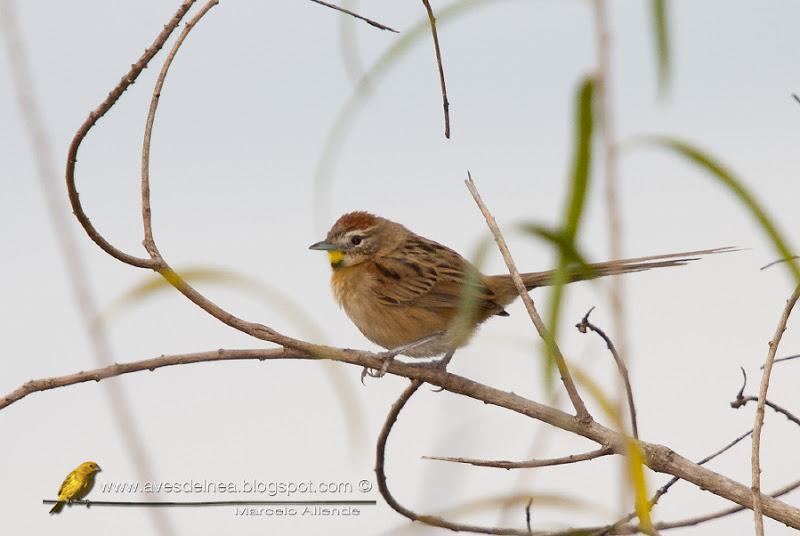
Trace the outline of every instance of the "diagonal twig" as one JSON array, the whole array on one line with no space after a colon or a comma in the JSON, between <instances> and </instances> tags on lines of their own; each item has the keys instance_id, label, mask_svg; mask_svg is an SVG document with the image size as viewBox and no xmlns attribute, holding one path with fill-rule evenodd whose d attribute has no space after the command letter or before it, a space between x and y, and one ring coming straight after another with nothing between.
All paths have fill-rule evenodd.
<instances>
[{"instance_id":1,"label":"diagonal twig","mask_svg":"<svg viewBox=\"0 0 800 536\"><path fill-rule=\"evenodd\" d=\"M445 126L445 130L444 134L446 138L450 139L450 126L449 103L446 86L437 29L436 24L436 20L432 9L429 0L422 0L427 13L430 24L434 44L442 95Z\"/></svg>"},{"instance_id":2,"label":"diagonal twig","mask_svg":"<svg viewBox=\"0 0 800 536\"><path fill-rule=\"evenodd\" d=\"M765 407L771 372L775 356L791 313L800 296L800 284L794 290L791 296L787 301L772 339L769 344L769 349L765 362L760 385L753 433L752 450L751 456L752 474L753 507L756 536L763 536L764 532L760 487L761 470L760 463L760 443L765 414Z\"/></svg>"},{"instance_id":3,"label":"diagonal twig","mask_svg":"<svg viewBox=\"0 0 800 536\"><path fill-rule=\"evenodd\" d=\"M598 334L605 342L612 355L624 384L626 393L631 423L633 438L639 439L638 431L637 416L628 369L625 363L618 352L614 344L604 331L587 320L594 308L593 306L584 316L580 323L576 324L576 328L582 333L586 333L588 329Z\"/></svg>"},{"instance_id":4,"label":"diagonal twig","mask_svg":"<svg viewBox=\"0 0 800 536\"><path fill-rule=\"evenodd\" d=\"M578 392L562 354L555 341L544 324L530 296L527 291L501 232L493 216L484 203L468 171L468 178L465 182L472 196L482 213L502 255L513 281L531 319L540 337L546 341L552 340L555 358L563 383L579 420L583 422L591 422L592 418Z\"/></svg>"},{"instance_id":5,"label":"diagonal twig","mask_svg":"<svg viewBox=\"0 0 800 536\"><path fill-rule=\"evenodd\" d=\"M390 27L360 15L347 9L329 3L321 0L309 0L313 2L346 14L363 21L374 27L396 33L400 33L400 32Z\"/></svg>"}]
</instances>

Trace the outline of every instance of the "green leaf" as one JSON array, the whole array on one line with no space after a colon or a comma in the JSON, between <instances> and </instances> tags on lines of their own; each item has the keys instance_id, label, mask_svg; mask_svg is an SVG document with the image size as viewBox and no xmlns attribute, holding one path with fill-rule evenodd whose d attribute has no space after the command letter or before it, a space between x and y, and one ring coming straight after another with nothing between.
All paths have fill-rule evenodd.
<instances>
[{"instance_id":1,"label":"green leaf","mask_svg":"<svg viewBox=\"0 0 800 536\"><path fill-rule=\"evenodd\" d=\"M591 143L594 124L593 111L594 79L586 77L579 86L575 103L575 135L570 190L564 210L564 218L560 234L563 240L569 247L562 247L554 279L553 291L548 319L550 335L545 342L547 347L547 358L545 362L545 380L548 390L552 388L556 367L555 355L561 305L563 300L564 286L567 280L570 256L563 253L568 250L576 251L575 242L583 212L589 186L591 162Z\"/></svg>"},{"instance_id":2,"label":"green leaf","mask_svg":"<svg viewBox=\"0 0 800 536\"><path fill-rule=\"evenodd\" d=\"M652 21L655 40L655 48L658 70L658 86L659 94L663 95L668 89L670 81L670 68L671 62L668 27L666 7L666 0L651 0Z\"/></svg>"},{"instance_id":3,"label":"green leaf","mask_svg":"<svg viewBox=\"0 0 800 536\"><path fill-rule=\"evenodd\" d=\"M745 186L743 182L730 170L713 157L683 141L665 136L637 136L632 141L625 144L625 146L634 146L642 144L652 145L668 149L683 157L708 172L710 176L722 183L748 210L764 231L781 257L785 261L797 283L800 284L800 269L785 239L767 213Z\"/></svg>"}]
</instances>

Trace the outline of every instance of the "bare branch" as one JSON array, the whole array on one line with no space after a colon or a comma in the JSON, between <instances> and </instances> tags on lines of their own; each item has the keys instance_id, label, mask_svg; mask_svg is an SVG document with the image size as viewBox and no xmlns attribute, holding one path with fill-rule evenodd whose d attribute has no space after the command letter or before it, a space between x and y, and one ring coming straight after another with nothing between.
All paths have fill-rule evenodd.
<instances>
[{"instance_id":1,"label":"bare branch","mask_svg":"<svg viewBox=\"0 0 800 536\"><path fill-rule=\"evenodd\" d=\"M627 436L593 421L584 422L565 412L437 368L394 360L387 369L387 373L430 384L455 394L464 396L518 413L607 446L616 454L624 455L627 451ZM0 400L0 409L30 393L76 383L116 376L122 373L152 369L179 364L230 359L308 359L323 358L351 364L359 367L380 368L383 363L381 354L314 345L303 343L316 352L310 353L288 349L256 350L222 350L200 354L185 354L174 356L163 356L141 362L122 364L68 376L40 380L24 385ZM665 446L640 441L638 444L645 456L645 462L652 470L676 476L716 495L748 508L752 507L752 493L750 488L692 462ZM791 527L800 529L800 509L762 495L763 514ZM103 377L95 378L96 373Z\"/></svg>"},{"instance_id":2,"label":"bare branch","mask_svg":"<svg viewBox=\"0 0 800 536\"><path fill-rule=\"evenodd\" d=\"M384 30L390 31L395 33L399 33L398 31L390 27L377 22L368 18L362 16L356 13L346 9L320 0L309 0L316 3L338 11L349 15L355 18L363 21L369 24L374 27Z\"/></svg>"},{"instance_id":3,"label":"bare branch","mask_svg":"<svg viewBox=\"0 0 800 536\"><path fill-rule=\"evenodd\" d=\"M125 253L114 246L103 237L94 227L83 209L75 183L75 172L78 150L89 131L100 118L104 116L117 101L128 87L132 85L149 62L164 45L195 0L185 0L173 17L167 23L151 45L111 91L98 108L91 112L72 139L68 152L66 172L66 181L69 198L74 214L90 238L104 251L121 262L138 267L155 269L159 263L150 258L141 258Z\"/></svg>"},{"instance_id":4,"label":"bare branch","mask_svg":"<svg viewBox=\"0 0 800 536\"><path fill-rule=\"evenodd\" d=\"M445 130L444 134L446 138L450 139L450 126L449 105L441 55L435 17L430 4L428 0L422 0L428 16L431 28L439 74L443 103Z\"/></svg>"},{"instance_id":5,"label":"bare branch","mask_svg":"<svg viewBox=\"0 0 800 536\"><path fill-rule=\"evenodd\" d=\"M800 285L797 285L791 296L787 301L772 339L769 344L769 349L765 362L760 386L753 432L751 461L752 469L752 481L753 507L756 536L763 536L764 532L760 487L761 478L760 455L760 447L761 435L765 414L765 406L773 362L792 310L800 297Z\"/></svg>"},{"instance_id":6,"label":"bare branch","mask_svg":"<svg viewBox=\"0 0 800 536\"><path fill-rule=\"evenodd\" d=\"M428 525L456 531L465 531L484 534L523 535L532 534L527 530L525 531L507 528L497 528L476 526L454 523L435 516L423 515L418 514L402 505L395 499L388 488L385 466L385 453L387 440L400 413L408 401L423 383L418 380L412 380L409 386L403 391L398 399L392 406L387 416L378 438L376 449L376 459L375 472L379 491L389 506L397 512L413 521L419 521Z\"/></svg>"},{"instance_id":7,"label":"bare branch","mask_svg":"<svg viewBox=\"0 0 800 536\"><path fill-rule=\"evenodd\" d=\"M613 343L604 331L599 328L587 320L594 308L593 306L585 315L579 324L575 324L578 331L582 333L586 333L587 328L596 333L604 340L613 357L625 387L631 423L633 437L639 439L636 411L628 369Z\"/></svg>"},{"instance_id":8,"label":"bare branch","mask_svg":"<svg viewBox=\"0 0 800 536\"><path fill-rule=\"evenodd\" d=\"M174 58L189 33L197 23L210 9L218 4L220 0L210 0L188 21L166 58L154 88L146 121L141 161L141 196L142 216L144 232L144 246L154 261L161 261L161 257L154 241L152 232L150 198L149 173L150 150L154 120L165 79Z\"/></svg>"},{"instance_id":9,"label":"bare branch","mask_svg":"<svg viewBox=\"0 0 800 536\"><path fill-rule=\"evenodd\" d=\"M423 459L443 461L465 464L481 467L491 467L504 469L535 468L554 466L574 463L591 460L609 455L614 453L612 449L608 447L603 447L589 452L548 459L535 459L522 461L487 460L470 458L456 457L423 456Z\"/></svg>"},{"instance_id":10,"label":"bare branch","mask_svg":"<svg viewBox=\"0 0 800 536\"><path fill-rule=\"evenodd\" d=\"M469 190L482 213L502 255L513 281L531 319L540 337L546 341L552 340L555 358L562 380L576 413L577 418L582 422L590 422L592 418L578 392L562 354L554 338L548 331L536 309L532 299L527 291L501 232L494 218L484 203L468 171L468 178L465 182Z\"/></svg>"},{"instance_id":11,"label":"bare branch","mask_svg":"<svg viewBox=\"0 0 800 536\"><path fill-rule=\"evenodd\" d=\"M135 372L148 370L152 372L159 368L170 366L213 361L253 359L257 360L276 359L313 359L313 357L281 348L279 349L221 349L213 351L164 356L127 363L119 363L87 371L83 371L72 374L28 381L20 387L4 396L0 401L0 410L33 393L91 381L98 382L105 379Z\"/></svg>"}]
</instances>

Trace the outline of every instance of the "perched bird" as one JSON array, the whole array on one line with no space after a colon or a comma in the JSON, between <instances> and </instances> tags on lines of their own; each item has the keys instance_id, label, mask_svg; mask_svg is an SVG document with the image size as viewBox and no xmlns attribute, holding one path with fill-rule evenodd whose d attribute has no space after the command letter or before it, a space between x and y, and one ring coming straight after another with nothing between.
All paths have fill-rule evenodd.
<instances>
[{"instance_id":1,"label":"perched bird","mask_svg":"<svg viewBox=\"0 0 800 536\"><path fill-rule=\"evenodd\" d=\"M94 484L95 474L101 470L98 464L92 461L87 461L82 463L74 470L67 475L58 491L58 502L50 509L50 514L59 513L65 503L71 502L85 497L91 489Z\"/></svg>"},{"instance_id":2,"label":"perched bird","mask_svg":"<svg viewBox=\"0 0 800 536\"><path fill-rule=\"evenodd\" d=\"M510 274L484 276L473 265L452 249L414 233L402 225L366 212L358 211L342 215L332 227L324 240L311 245L310 249L327 251L332 270L331 285L335 298L351 320L367 339L390 351L388 357L401 353L413 357L431 357L449 353L466 344L479 325L492 316L509 316L504 308L519 296ZM568 268L567 282L686 264L696 256L726 251L730 248L724 248L612 261L590 265L592 269ZM520 274L528 290L552 284L556 270ZM471 314L460 314L466 296L471 296L474 301Z\"/></svg>"}]
</instances>

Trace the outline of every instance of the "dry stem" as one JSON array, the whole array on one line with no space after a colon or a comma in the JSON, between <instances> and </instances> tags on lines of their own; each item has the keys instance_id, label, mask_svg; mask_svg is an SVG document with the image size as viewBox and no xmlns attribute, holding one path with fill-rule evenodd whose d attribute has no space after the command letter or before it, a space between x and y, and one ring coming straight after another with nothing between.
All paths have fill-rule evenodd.
<instances>
[{"instance_id":1,"label":"dry stem","mask_svg":"<svg viewBox=\"0 0 800 536\"><path fill-rule=\"evenodd\" d=\"M798 285L786 303L774 335L769 344L769 349L763 369L753 432L751 457L752 473L753 508L756 536L763 536L764 532L760 487L761 470L760 465L760 449L761 431L763 426L765 414L765 406L773 362L792 310L800 297L800 285Z\"/></svg>"},{"instance_id":2,"label":"dry stem","mask_svg":"<svg viewBox=\"0 0 800 536\"><path fill-rule=\"evenodd\" d=\"M546 342L552 340L555 358L563 383L574 408L578 419L582 422L590 422L592 418L578 392L570 373L565 360L554 338L548 331L536 309L532 299L527 291L501 232L494 218L484 203L468 171L468 178L465 182L472 196L482 213L502 255L513 281L531 319L540 337Z\"/></svg>"}]
</instances>

